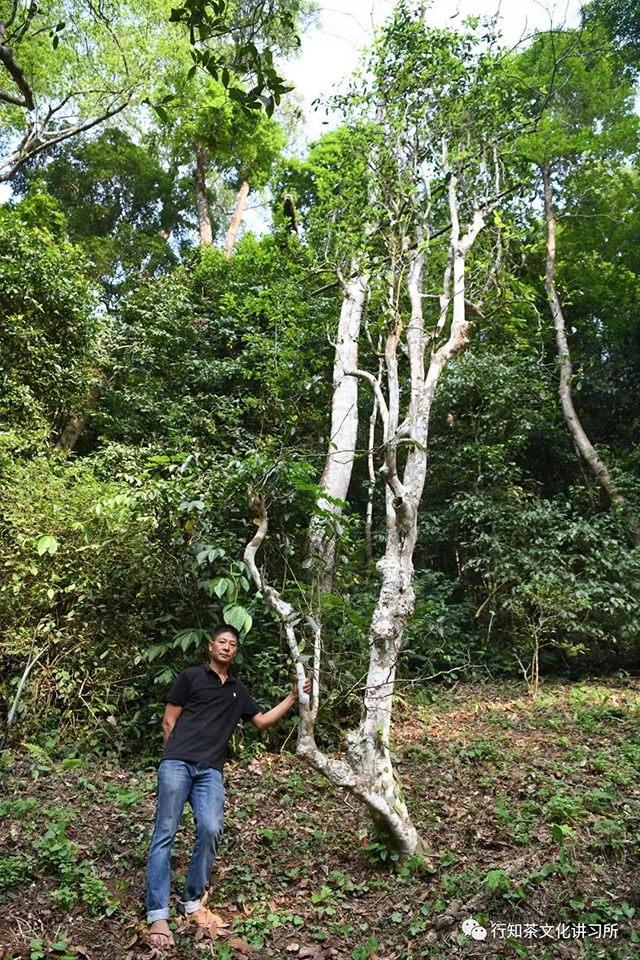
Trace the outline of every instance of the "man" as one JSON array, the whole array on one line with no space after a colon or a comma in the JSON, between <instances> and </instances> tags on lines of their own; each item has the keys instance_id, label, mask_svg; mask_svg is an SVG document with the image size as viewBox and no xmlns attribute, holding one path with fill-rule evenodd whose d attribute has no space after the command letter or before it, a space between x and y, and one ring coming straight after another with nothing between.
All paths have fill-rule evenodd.
<instances>
[{"instance_id":1,"label":"man","mask_svg":"<svg viewBox=\"0 0 640 960\"><path fill-rule=\"evenodd\" d=\"M196 829L196 839L178 910L198 925L208 930L214 916L201 905L201 898L210 875L223 828L224 790L222 772L230 738L239 720L251 720L257 729L263 730L278 722L298 700L297 688L278 705L263 714L242 683L230 674L228 669L237 652L239 632L231 626L221 626L214 630L209 643L209 664L187 668L178 676L168 692L162 727L165 747L159 766L157 808L148 861L147 920L150 925L147 938L152 945L161 948L171 947L175 941L169 927L170 867L171 850L186 800L192 807ZM310 680L306 680L305 691L310 690Z\"/></svg>"}]
</instances>

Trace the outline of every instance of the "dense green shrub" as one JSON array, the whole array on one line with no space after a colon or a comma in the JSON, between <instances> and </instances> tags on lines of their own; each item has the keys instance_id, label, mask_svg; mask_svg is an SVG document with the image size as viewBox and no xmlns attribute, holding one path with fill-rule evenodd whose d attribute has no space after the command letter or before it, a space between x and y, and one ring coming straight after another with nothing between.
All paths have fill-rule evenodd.
<instances>
[{"instance_id":1,"label":"dense green shrub","mask_svg":"<svg viewBox=\"0 0 640 960\"><path fill-rule=\"evenodd\" d=\"M44 422L50 426L60 426L85 398L94 374L103 322L87 272L87 266L79 250L64 239L64 220L47 198L32 197L29 204L13 209L0 208L0 425L20 425L22 431L29 424L35 427Z\"/></svg>"}]
</instances>

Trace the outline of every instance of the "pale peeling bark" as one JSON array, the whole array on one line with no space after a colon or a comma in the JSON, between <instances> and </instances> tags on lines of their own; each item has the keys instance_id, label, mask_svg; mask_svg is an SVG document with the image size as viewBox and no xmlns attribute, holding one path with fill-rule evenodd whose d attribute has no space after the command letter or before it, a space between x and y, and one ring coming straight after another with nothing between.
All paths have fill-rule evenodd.
<instances>
[{"instance_id":1,"label":"pale peeling bark","mask_svg":"<svg viewBox=\"0 0 640 960\"><path fill-rule=\"evenodd\" d=\"M631 523L636 544L640 544L640 521L631 510L623 493L618 489L605 464L599 456L584 429L574 406L572 394L572 381L573 371L563 312L554 282L556 258L556 221L553 206L553 196L549 166L540 166L544 189L545 216L547 225L545 287L555 329L557 350L560 364L560 374L559 393L565 421L578 451L590 468L594 476L611 500L621 505Z\"/></svg>"},{"instance_id":2,"label":"pale peeling bark","mask_svg":"<svg viewBox=\"0 0 640 960\"><path fill-rule=\"evenodd\" d=\"M367 287L366 279L355 271L356 275L343 283L343 298L335 348L329 447L320 483L323 493L316 503L316 512L311 521L307 546L307 556L311 564L312 588L315 616L308 619L313 634L313 667L312 671L313 719L317 716L318 697L322 651L322 595L331 591L336 561L336 541L335 524L343 511L337 501L346 501L353 468L358 429L358 393L357 380L344 374L345 370L357 365L359 337Z\"/></svg>"},{"instance_id":3,"label":"pale peeling bark","mask_svg":"<svg viewBox=\"0 0 640 960\"><path fill-rule=\"evenodd\" d=\"M406 824L410 823L400 784L393 768L389 744L395 674L405 628L414 610L413 555L418 536L417 519L426 476L429 418L437 383L445 366L468 342L470 325L465 316L465 271L467 255L484 224L482 211L475 211L467 234L460 238L455 176L451 176L449 190L451 221L450 254L444 280L444 297L453 304L450 337L432 354L426 374L424 367L426 339L422 306L422 278L424 266L420 234L408 281L412 313L407 333L412 389L408 418L401 425L397 423L398 399L397 361L398 326L388 335L386 352L389 396L389 412L385 433L386 451L385 462L380 472L387 485L387 536L385 556L377 563L382 582L370 629L370 663L364 700L364 716L358 733L350 738L350 756L353 764L364 771L375 790ZM402 481L396 470L397 444L406 441L411 445ZM441 304L438 328L445 326ZM354 376L365 376L363 371L354 371ZM373 386L377 394L379 383Z\"/></svg>"},{"instance_id":4,"label":"pale peeling bark","mask_svg":"<svg viewBox=\"0 0 640 960\"><path fill-rule=\"evenodd\" d=\"M231 222L225 240L224 252L227 260L229 260L233 251L240 226L243 218L244 210L250 187L247 181L243 180L238 193L235 207Z\"/></svg>"},{"instance_id":5,"label":"pale peeling bark","mask_svg":"<svg viewBox=\"0 0 640 960\"><path fill-rule=\"evenodd\" d=\"M401 812L389 806L385 798L376 791L368 780L350 761L338 758L330 758L316 745L312 705L307 694L302 693L299 697L300 722L298 729L297 753L335 785L344 788L365 805L375 822L383 822L393 840L395 848L406 858L422 848L420 839L415 828ZM268 519L264 505L258 497L252 496L251 504L259 522L258 530L245 549L244 559L256 587L263 595L267 604L283 623L291 655L295 665L299 691L303 691L305 675L292 621L300 617L292 605L282 599L278 591L267 584L256 564L256 555L268 531Z\"/></svg>"},{"instance_id":6,"label":"pale peeling bark","mask_svg":"<svg viewBox=\"0 0 640 960\"><path fill-rule=\"evenodd\" d=\"M304 692L305 675L303 665L300 659L300 652L292 622L296 617L296 611L288 602L283 600L277 591L270 587L262 577L257 567L256 560L256 554L266 535L268 527L268 518L263 502L256 496L251 496L251 505L259 522L258 530L245 549L244 558L253 580L257 588L263 595L267 603L274 611L283 623L292 659L295 665L296 676L298 683L298 694L300 703L308 712L309 702L309 695Z\"/></svg>"},{"instance_id":7,"label":"pale peeling bark","mask_svg":"<svg viewBox=\"0 0 640 960\"><path fill-rule=\"evenodd\" d=\"M369 432L367 454L367 465L369 480L369 487L364 530L368 556L372 558L373 547L372 543L373 521L376 477L374 457L375 432L378 416L378 401L374 395L373 409L369 421ZM380 358L378 373L378 382L382 377L382 359ZM378 354L381 349L378 345Z\"/></svg>"},{"instance_id":8,"label":"pale peeling bark","mask_svg":"<svg viewBox=\"0 0 640 960\"><path fill-rule=\"evenodd\" d=\"M198 223L200 246L211 246L213 239L209 205L207 196L206 181L208 154L208 149L204 144L196 142L196 164L193 176L195 192L196 212Z\"/></svg>"},{"instance_id":9,"label":"pale peeling bark","mask_svg":"<svg viewBox=\"0 0 640 960\"><path fill-rule=\"evenodd\" d=\"M344 292L335 348L329 446L322 475L319 482L324 494L317 502L318 515L314 516L310 525L308 553L313 562L317 586L321 593L331 591L335 564L336 540L331 521L341 515L341 507L331 500L346 500L354 462L358 428L358 382L344 371L357 367L360 330L367 285L365 278L357 275L344 283Z\"/></svg>"}]
</instances>

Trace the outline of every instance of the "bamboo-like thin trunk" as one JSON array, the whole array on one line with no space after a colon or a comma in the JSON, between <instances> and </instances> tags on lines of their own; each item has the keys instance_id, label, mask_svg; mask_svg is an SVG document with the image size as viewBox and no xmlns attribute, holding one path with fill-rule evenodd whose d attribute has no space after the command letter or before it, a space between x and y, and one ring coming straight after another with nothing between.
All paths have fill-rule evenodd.
<instances>
[{"instance_id":1,"label":"bamboo-like thin trunk","mask_svg":"<svg viewBox=\"0 0 640 960\"><path fill-rule=\"evenodd\" d=\"M0 745L0 753L5 750L10 732L15 722L18 708L24 688L30 673L45 651L42 649L28 662L18 686L14 700L7 717L5 729Z\"/></svg>"},{"instance_id":2,"label":"bamboo-like thin trunk","mask_svg":"<svg viewBox=\"0 0 640 960\"><path fill-rule=\"evenodd\" d=\"M213 239L211 221L206 185L206 179L208 156L208 149L205 145L198 141L195 148L196 156L196 164L193 175L195 194L196 212L201 246L211 246Z\"/></svg>"},{"instance_id":3,"label":"bamboo-like thin trunk","mask_svg":"<svg viewBox=\"0 0 640 960\"><path fill-rule=\"evenodd\" d=\"M556 246L556 221L553 206L553 197L550 168L543 164L540 168L544 189L544 203L546 223L546 259L545 286L556 335L556 342L560 366L560 376L559 391L564 418L577 449L610 499L622 506L632 525L636 544L640 544L640 522L631 510L623 493L618 489L605 464L598 454L586 433L574 406L572 394L572 380L573 370L562 307L555 286Z\"/></svg>"},{"instance_id":4,"label":"bamboo-like thin trunk","mask_svg":"<svg viewBox=\"0 0 640 960\"><path fill-rule=\"evenodd\" d=\"M247 181L243 179L238 193L235 208L225 240L224 252L227 260L230 259L236 240L239 228L242 222L244 210L250 187Z\"/></svg>"}]
</instances>

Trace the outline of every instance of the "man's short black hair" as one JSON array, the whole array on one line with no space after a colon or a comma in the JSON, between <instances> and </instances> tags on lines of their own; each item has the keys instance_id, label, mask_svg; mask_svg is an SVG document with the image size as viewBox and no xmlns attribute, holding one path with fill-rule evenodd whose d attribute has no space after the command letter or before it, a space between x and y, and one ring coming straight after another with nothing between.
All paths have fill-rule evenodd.
<instances>
[{"instance_id":1,"label":"man's short black hair","mask_svg":"<svg viewBox=\"0 0 640 960\"><path fill-rule=\"evenodd\" d=\"M224 633L232 633L235 637L237 643L239 643L240 637L239 631L233 626L229 625L221 625L214 629L211 635L210 640L214 640L219 636Z\"/></svg>"}]
</instances>

